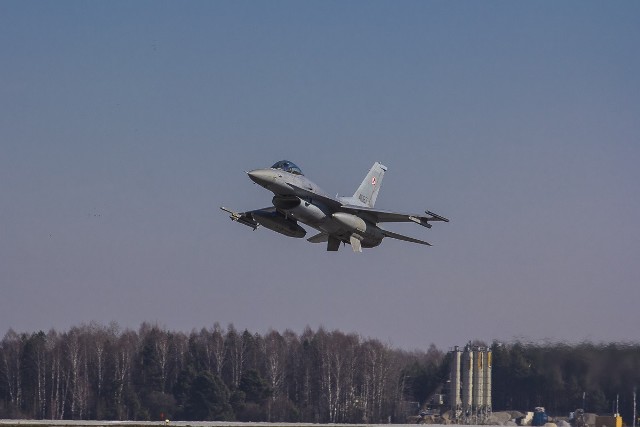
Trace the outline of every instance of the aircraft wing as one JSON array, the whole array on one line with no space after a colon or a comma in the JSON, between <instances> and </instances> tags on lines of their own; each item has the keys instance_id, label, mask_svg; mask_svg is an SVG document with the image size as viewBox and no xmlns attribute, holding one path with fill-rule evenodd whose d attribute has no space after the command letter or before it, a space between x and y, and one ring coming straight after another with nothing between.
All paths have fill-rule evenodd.
<instances>
[{"instance_id":1,"label":"aircraft wing","mask_svg":"<svg viewBox=\"0 0 640 427\"><path fill-rule=\"evenodd\" d=\"M335 210L354 214L368 220L373 223L390 222L414 222L430 229L431 225L429 222L441 221L446 222L450 221L446 218L426 210L424 215L420 214L414 214L400 213L358 206L348 205L343 205L337 200L305 189L290 183L287 184L294 189L298 196L313 199L319 201L328 207Z\"/></svg>"},{"instance_id":2,"label":"aircraft wing","mask_svg":"<svg viewBox=\"0 0 640 427\"><path fill-rule=\"evenodd\" d=\"M430 229L431 225L429 222L441 221L445 223L450 221L446 218L429 211L425 211L425 215L415 214L400 213L357 206L344 205L338 210L354 214L375 224L385 222L414 222Z\"/></svg>"}]
</instances>

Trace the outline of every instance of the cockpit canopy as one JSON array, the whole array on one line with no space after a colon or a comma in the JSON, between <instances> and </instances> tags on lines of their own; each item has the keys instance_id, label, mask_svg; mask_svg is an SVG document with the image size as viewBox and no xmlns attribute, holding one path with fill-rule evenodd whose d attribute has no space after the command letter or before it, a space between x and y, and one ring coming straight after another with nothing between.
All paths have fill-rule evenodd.
<instances>
[{"instance_id":1,"label":"cockpit canopy","mask_svg":"<svg viewBox=\"0 0 640 427\"><path fill-rule=\"evenodd\" d=\"M293 163L289 161L285 160L281 160L274 164L271 168L274 169L279 169L284 171L287 172L298 175L303 175L303 174L300 168Z\"/></svg>"}]
</instances>

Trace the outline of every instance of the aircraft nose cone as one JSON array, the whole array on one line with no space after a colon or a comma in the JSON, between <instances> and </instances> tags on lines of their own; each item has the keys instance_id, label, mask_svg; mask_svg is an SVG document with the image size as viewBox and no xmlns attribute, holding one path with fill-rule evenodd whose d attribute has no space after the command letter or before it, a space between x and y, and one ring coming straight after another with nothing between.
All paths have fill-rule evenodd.
<instances>
[{"instance_id":1,"label":"aircraft nose cone","mask_svg":"<svg viewBox=\"0 0 640 427\"><path fill-rule=\"evenodd\" d=\"M268 183L273 181L274 176L273 171L265 169L259 169L248 172L247 173L251 180L260 185L263 186Z\"/></svg>"}]
</instances>

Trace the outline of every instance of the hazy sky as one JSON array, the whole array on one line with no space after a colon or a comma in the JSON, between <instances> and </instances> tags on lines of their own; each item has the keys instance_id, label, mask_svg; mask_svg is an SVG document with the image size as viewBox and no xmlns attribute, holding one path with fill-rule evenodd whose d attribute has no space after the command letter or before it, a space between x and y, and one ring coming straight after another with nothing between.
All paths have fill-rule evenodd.
<instances>
[{"instance_id":1,"label":"hazy sky","mask_svg":"<svg viewBox=\"0 0 640 427\"><path fill-rule=\"evenodd\" d=\"M10 327L19 332L66 328L95 320L137 329L144 320L180 331L230 324L256 332L324 326L373 337L405 349L463 345L470 339L496 340L640 341L640 1L436 2L323 1L319 2L1 1L0 12L0 338ZM431 241L432 248L387 239L377 248L354 254L349 246L328 254L325 247L232 223L218 206L244 210L270 206L271 194L251 182L243 171L271 165L281 159L291 160L327 192L351 195L375 160L389 167L376 207L418 213L428 209L452 219L429 230L412 224L388 225L391 230Z\"/></svg>"}]
</instances>

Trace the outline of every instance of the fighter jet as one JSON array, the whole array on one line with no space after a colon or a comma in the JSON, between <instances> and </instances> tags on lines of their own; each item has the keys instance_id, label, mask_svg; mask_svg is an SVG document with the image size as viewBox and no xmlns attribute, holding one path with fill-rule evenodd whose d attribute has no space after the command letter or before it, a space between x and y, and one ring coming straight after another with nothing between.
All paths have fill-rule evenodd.
<instances>
[{"instance_id":1,"label":"fighter jet","mask_svg":"<svg viewBox=\"0 0 640 427\"><path fill-rule=\"evenodd\" d=\"M250 179L273 193L272 206L247 212L236 212L221 206L222 211L229 213L232 220L257 230L260 225L289 237L302 238L306 236L306 231L299 223L304 224L320 232L306 240L313 243L327 243L327 251L337 251L341 243L350 244L354 252L362 252L362 248L370 248L378 246L385 237L431 246L428 242L399 234L380 228L378 224L386 222L412 222L431 229L431 222L450 222L447 218L428 211L423 214L407 214L373 209L387 168L378 162L374 164L352 197L332 197L307 178L295 164L286 160L276 162L271 168L253 170L247 173Z\"/></svg>"}]
</instances>

